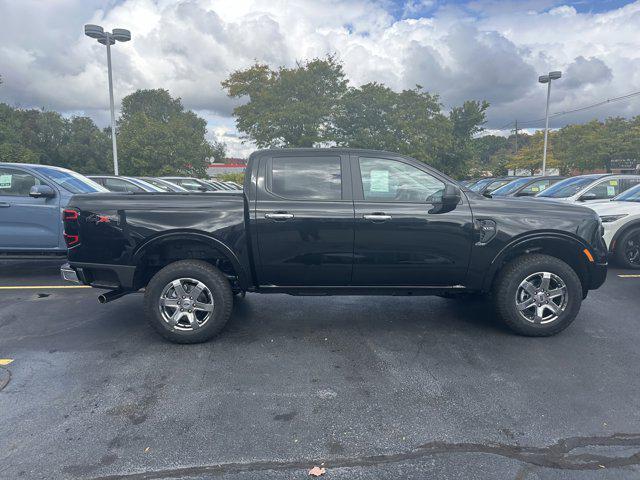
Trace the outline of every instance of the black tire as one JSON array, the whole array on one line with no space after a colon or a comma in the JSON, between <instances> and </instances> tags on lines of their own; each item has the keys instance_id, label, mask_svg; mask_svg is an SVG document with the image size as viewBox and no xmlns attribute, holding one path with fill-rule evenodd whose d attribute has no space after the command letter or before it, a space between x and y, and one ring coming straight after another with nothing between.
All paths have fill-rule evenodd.
<instances>
[{"instance_id":1,"label":"black tire","mask_svg":"<svg viewBox=\"0 0 640 480\"><path fill-rule=\"evenodd\" d=\"M567 264L558 258L542 254L528 254L516 258L504 265L498 275L493 288L493 299L499 317L512 331L525 336L548 336L555 335L569 326L578 314L583 296L581 281L575 271ZM563 301L564 309L556 315L549 313L551 319L546 323L536 323L523 317L527 314L534 316L538 313L535 302L531 307L534 310L527 310L521 314L516 305L520 285L528 278L540 272L548 272L558 277L564 284L566 291L566 296L553 302ZM529 296L531 300L535 300L534 296ZM544 307L546 312L551 312ZM556 286L556 280L552 280Z\"/></svg>"},{"instance_id":2,"label":"black tire","mask_svg":"<svg viewBox=\"0 0 640 480\"><path fill-rule=\"evenodd\" d=\"M633 227L624 233L623 234L616 243L614 255L614 259L619 266L629 269L640 269L640 227ZM629 251L631 247L633 249Z\"/></svg>"},{"instance_id":3,"label":"black tire","mask_svg":"<svg viewBox=\"0 0 640 480\"><path fill-rule=\"evenodd\" d=\"M175 343L188 344L205 342L217 335L223 328L230 317L233 303L233 296L229 281L220 270L205 261L195 260L182 260L170 264L163 268L153 276L145 290L144 305L145 315L150 326L166 339ZM213 309L206 321L198 329L179 325L173 326L164 318L160 307L161 297L166 287L172 282L179 279L193 279L205 285L208 290Z\"/></svg>"}]
</instances>

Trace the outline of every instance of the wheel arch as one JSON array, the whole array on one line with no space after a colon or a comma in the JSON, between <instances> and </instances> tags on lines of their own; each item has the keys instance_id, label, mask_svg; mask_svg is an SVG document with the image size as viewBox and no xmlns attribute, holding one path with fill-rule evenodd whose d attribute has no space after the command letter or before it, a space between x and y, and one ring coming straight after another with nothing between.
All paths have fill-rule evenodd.
<instances>
[{"instance_id":1,"label":"wheel arch","mask_svg":"<svg viewBox=\"0 0 640 480\"><path fill-rule=\"evenodd\" d=\"M640 217L627 223L620 228L614 235L610 243L609 251L612 253L614 252L618 242L622 237L625 234L630 230L636 228L640 228Z\"/></svg>"},{"instance_id":2,"label":"wheel arch","mask_svg":"<svg viewBox=\"0 0 640 480\"><path fill-rule=\"evenodd\" d=\"M583 250L590 249L589 245L578 237L563 232L541 232L516 238L500 250L495 256L489 265L488 272L484 279L483 290L490 291L500 269L514 258L531 253L538 253L553 256L567 263L577 274L581 282L584 296L588 290L589 280L589 261Z\"/></svg>"},{"instance_id":3,"label":"wheel arch","mask_svg":"<svg viewBox=\"0 0 640 480\"><path fill-rule=\"evenodd\" d=\"M202 232L186 231L172 231L150 238L136 248L132 254L132 261L136 268L134 276L134 282L138 288L146 285L152 275L161 268L174 261L192 259L205 260L220 268L240 290L246 290L249 284L247 275L237 256L229 246L219 239Z\"/></svg>"}]
</instances>

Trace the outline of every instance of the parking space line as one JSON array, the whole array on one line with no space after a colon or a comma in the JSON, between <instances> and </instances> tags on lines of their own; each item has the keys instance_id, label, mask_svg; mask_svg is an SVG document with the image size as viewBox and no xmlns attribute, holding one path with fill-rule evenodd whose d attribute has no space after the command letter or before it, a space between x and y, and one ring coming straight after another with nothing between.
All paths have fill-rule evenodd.
<instances>
[{"instance_id":1,"label":"parking space line","mask_svg":"<svg viewBox=\"0 0 640 480\"><path fill-rule=\"evenodd\" d=\"M640 278L640 274L618 274L618 277L623 278Z\"/></svg>"},{"instance_id":2,"label":"parking space line","mask_svg":"<svg viewBox=\"0 0 640 480\"><path fill-rule=\"evenodd\" d=\"M0 286L0 290L8 290L31 289L73 289L92 288L91 286L85 285L79 285L63 286L59 285L39 286L30 286L27 285L23 286Z\"/></svg>"},{"instance_id":3,"label":"parking space line","mask_svg":"<svg viewBox=\"0 0 640 480\"><path fill-rule=\"evenodd\" d=\"M0 358L0 366L6 366L10 364L14 361L13 359L5 358L4 359Z\"/></svg>"}]
</instances>

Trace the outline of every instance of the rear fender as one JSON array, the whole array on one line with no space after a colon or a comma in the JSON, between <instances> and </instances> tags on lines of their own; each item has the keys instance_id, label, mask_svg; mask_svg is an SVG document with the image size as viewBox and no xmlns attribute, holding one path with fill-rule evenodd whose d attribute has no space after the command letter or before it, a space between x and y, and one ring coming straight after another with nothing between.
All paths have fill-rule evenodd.
<instances>
[{"instance_id":1,"label":"rear fender","mask_svg":"<svg viewBox=\"0 0 640 480\"><path fill-rule=\"evenodd\" d=\"M170 243L182 241L195 241L206 244L214 249L223 258L229 261L236 273L238 283L243 290L249 289L249 280L245 271L236 255L230 247L220 240L206 234L198 232L188 232L181 231L165 233L147 240L143 243L133 252L132 260L136 267L140 265L145 254L151 250L165 243Z\"/></svg>"}]
</instances>

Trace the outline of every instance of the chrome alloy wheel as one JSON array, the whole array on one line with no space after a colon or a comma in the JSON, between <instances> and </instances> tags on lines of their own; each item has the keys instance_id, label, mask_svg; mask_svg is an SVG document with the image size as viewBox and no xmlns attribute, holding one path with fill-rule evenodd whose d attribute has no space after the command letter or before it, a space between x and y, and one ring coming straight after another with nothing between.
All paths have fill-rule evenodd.
<instances>
[{"instance_id":1,"label":"chrome alloy wheel","mask_svg":"<svg viewBox=\"0 0 640 480\"><path fill-rule=\"evenodd\" d=\"M566 285L560 277L550 272L537 272L529 276L521 282L516 292L516 307L520 315L526 320L532 323L539 324L545 324L555 321L566 308L568 301L568 294Z\"/></svg>"},{"instance_id":2,"label":"chrome alloy wheel","mask_svg":"<svg viewBox=\"0 0 640 480\"><path fill-rule=\"evenodd\" d=\"M169 324L174 330L189 331L196 330L202 327L213 315L214 307L213 295L207 286L198 280L187 278L181 278L172 281L164 287L159 300L159 307L163 320Z\"/></svg>"}]
</instances>

